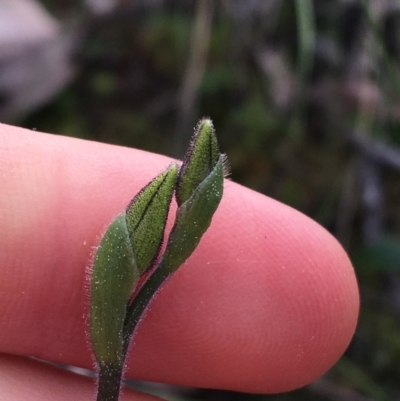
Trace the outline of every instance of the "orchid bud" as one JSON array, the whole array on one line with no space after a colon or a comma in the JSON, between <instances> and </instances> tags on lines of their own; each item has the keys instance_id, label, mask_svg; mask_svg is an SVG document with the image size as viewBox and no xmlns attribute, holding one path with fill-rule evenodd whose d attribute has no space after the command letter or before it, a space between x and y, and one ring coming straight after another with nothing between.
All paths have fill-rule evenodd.
<instances>
[{"instance_id":1,"label":"orchid bud","mask_svg":"<svg viewBox=\"0 0 400 401\"><path fill-rule=\"evenodd\" d=\"M180 205L190 198L193 192L198 186L212 171L218 161L220 154L213 124L209 118L204 118L200 120L195 129L195 133L193 137L180 170L176 193L177 204Z\"/></svg>"},{"instance_id":2,"label":"orchid bud","mask_svg":"<svg viewBox=\"0 0 400 401\"><path fill-rule=\"evenodd\" d=\"M123 360L123 329L128 303L140 277L157 257L160 249L169 208L178 173L177 164L173 165L154 179L145 187L139 193L130 203L126 210L113 221L106 231L97 250L94 260L91 279L90 320L90 334L93 350L97 361L121 364Z\"/></svg>"},{"instance_id":3,"label":"orchid bud","mask_svg":"<svg viewBox=\"0 0 400 401\"><path fill-rule=\"evenodd\" d=\"M174 162L169 168L154 179L136 195L129 205L126 210L126 222L138 270L142 274L154 263L159 253L162 243L168 212L177 178L178 170L177 166Z\"/></svg>"},{"instance_id":4,"label":"orchid bud","mask_svg":"<svg viewBox=\"0 0 400 401\"><path fill-rule=\"evenodd\" d=\"M176 196L179 207L177 211L175 224L170 235L162 263L163 267L172 272L176 270L191 254L197 246L202 236L209 227L213 215L217 208L222 197L223 189L224 169L224 157L219 150L214 128L210 119L204 118L198 124L193 138L180 170L176 190Z\"/></svg>"},{"instance_id":5,"label":"orchid bud","mask_svg":"<svg viewBox=\"0 0 400 401\"><path fill-rule=\"evenodd\" d=\"M90 321L90 338L98 369L97 401L118 401L122 382L125 361L134 332L148 306L167 278L192 254L209 225L222 197L223 183L226 167L224 155L220 154L214 128L210 119L204 117L197 126L194 137L179 172L175 163L155 178L136 195L125 210L110 224L103 237L95 255L91 278ZM178 206L174 223L163 255L159 256L171 201L174 191Z\"/></svg>"}]
</instances>

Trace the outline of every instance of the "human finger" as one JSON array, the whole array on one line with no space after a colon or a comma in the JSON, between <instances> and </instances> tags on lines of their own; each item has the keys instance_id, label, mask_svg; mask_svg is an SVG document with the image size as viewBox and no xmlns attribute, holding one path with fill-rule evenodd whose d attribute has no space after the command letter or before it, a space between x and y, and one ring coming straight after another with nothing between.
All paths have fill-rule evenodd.
<instances>
[{"instance_id":1,"label":"human finger","mask_svg":"<svg viewBox=\"0 0 400 401\"><path fill-rule=\"evenodd\" d=\"M200 386L259 392L282 391L301 386L321 375L337 360L348 344L355 328L359 304L356 280L350 263L345 253L333 237L311 220L287 206L228 181L223 199L211 226L193 255L164 286L140 325L131 352L128 374L139 378L192 386ZM43 134L2 126L3 143L0 170L2 194L0 202L2 232L0 238L3 258L0 313L0 347L3 352L35 356L54 361L89 367L92 361L87 339L87 292L85 288L85 273L92 251L105 227L126 205L136 192L169 163L167 158L135 150Z\"/></svg>"}]
</instances>

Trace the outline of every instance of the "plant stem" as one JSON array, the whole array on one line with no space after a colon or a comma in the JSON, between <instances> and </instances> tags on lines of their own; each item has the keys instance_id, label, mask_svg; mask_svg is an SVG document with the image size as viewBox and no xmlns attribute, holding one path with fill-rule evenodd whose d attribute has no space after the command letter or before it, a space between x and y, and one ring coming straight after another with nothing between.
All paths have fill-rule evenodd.
<instances>
[{"instance_id":1,"label":"plant stem","mask_svg":"<svg viewBox=\"0 0 400 401\"><path fill-rule=\"evenodd\" d=\"M123 335L123 353L125 359L133 333L145 310L149 305L154 296L160 289L163 283L171 274L171 272L165 268L162 261L159 265L147 280L134 298L134 302L128 307L126 320L125 321Z\"/></svg>"},{"instance_id":2,"label":"plant stem","mask_svg":"<svg viewBox=\"0 0 400 401\"><path fill-rule=\"evenodd\" d=\"M172 273L166 269L161 262L139 291L135 298L133 303L127 308L127 316L124 327L123 336L123 357L124 359L120 365L103 363L99 364L98 383L98 389L96 401L118 401L121 387L122 387L122 375L129 346L133 333L145 310L163 283Z\"/></svg>"},{"instance_id":3,"label":"plant stem","mask_svg":"<svg viewBox=\"0 0 400 401\"><path fill-rule=\"evenodd\" d=\"M102 363L104 364L99 364L98 381L98 393L97 391L96 401L118 401L119 399L120 390L122 385L122 380L123 362L120 366L113 364Z\"/></svg>"},{"instance_id":4,"label":"plant stem","mask_svg":"<svg viewBox=\"0 0 400 401\"><path fill-rule=\"evenodd\" d=\"M98 383L98 389L96 401L118 401L122 384L122 375L127 354L130 342L133 336L133 333L145 310L149 305L154 296L160 288L163 283L172 273L166 269L161 260L161 263L147 280L136 296L133 303L127 308L127 315L124 327L123 336L123 360L120 365L103 363L99 364Z\"/></svg>"}]
</instances>

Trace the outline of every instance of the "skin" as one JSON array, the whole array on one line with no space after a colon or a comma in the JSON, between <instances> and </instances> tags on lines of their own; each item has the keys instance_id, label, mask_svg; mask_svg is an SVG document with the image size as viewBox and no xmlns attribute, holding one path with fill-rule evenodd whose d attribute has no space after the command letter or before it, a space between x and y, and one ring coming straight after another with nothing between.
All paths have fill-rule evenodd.
<instances>
[{"instance_id":1,"label":"skin","mask_svg":"<svg viewBox=\"0 0 400 401\"><path fill-rule=\"evenodd\" d=\"M258 393L287 391L306 385L327 371L344 352L355 330L359 307L358 289L352 266L345 252L334 238L316 223L298 212L276 201L227 180L223 199L210 227L194 254L163 287L140 324L130 352L127 371L129 377L188 386L208 387ZM87 318L88 302L87 279L93 251L107 225L129 202L139 189L171 162L168 158L132 149L34 132L0 124L0 258L1 262L0 301L0 400L86 400L94 398L94 382L26 357L33 357L92 369L93 361L87 337ZM125 390L123 400L151 401L157 399Z\"/></svg>"}]
</instances>

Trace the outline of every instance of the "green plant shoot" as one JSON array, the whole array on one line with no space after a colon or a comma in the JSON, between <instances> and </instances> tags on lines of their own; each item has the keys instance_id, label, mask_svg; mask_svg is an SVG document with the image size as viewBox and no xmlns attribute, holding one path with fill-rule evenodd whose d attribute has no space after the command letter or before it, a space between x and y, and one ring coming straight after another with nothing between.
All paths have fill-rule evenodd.
<instances>
[{"instance_id":1,"label":"green plant shoot","mask_svg":"<svg viewBox=\"0 0 400 401\"><path fill-rule=\"evenodd\" d=\"M89 330L91 343L96 362L98 375L97 386L97 401L118 401L122 384L124 367L131 340L142 315L163 283L189 258L209 226L223 194L223 183L226 167L224 155L220 153L213 125L210 119L204 117L198 124L184 160L180 168L174 163L155 178L136 195L125 210L109 225L99 245L93 263L90 287L90 309ZM169 235L164 252L160 254L170 204L174 195L178 205L174 225ZM137 289L141 277L145 282Z\"/></svg>"}]
</instances>

